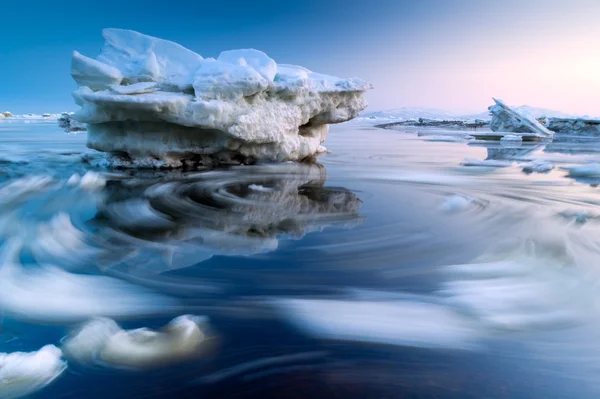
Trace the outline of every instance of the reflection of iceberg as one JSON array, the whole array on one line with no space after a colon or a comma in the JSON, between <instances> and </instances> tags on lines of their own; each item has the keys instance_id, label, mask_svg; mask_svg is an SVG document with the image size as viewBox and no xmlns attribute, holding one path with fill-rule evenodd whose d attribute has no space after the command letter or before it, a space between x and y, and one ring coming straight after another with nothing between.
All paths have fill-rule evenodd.
<instances>
[{"instance_id":1,"label":"reflection of iceberg","mask_svg":"<svg viewBox=\"0 0 600 399\"><path fill-rule=\"evenodd\" d=\"M11 399L26 396L43 388L57 378L67 367L65 362L61 359L62 351L53 345L48 345L35 352L26 353L22 352L8 353L0 353L0 398L5 399Z\"/></svg>"},{"instance_id":2,"label":"reflection of iceberg","mask_svg":"<svg viewBox=\"0 0 600 399\"><path fill-rule=\"evenodd\" d=\"M313 72L299 66L278 64L261 51L251 49L224 51L215 59L207 59L173 42L122 29L104 29L105 46L96 61L75 52L72 61L72 75L80 87L74 94L75 100L83 108L74 116L78 121L88 123L88 147L112 154L115 161L124 166L181 166L185 164L245 164L260 160L277 161L300 160L316 154L327 135L328 124L344 122L357 116L367 105L361 94L372 86L359 79L342 79Z\"/></svg>"},{"instance_id":3,"label":"reflection of iceberg","mask_svg":"<svg viewBox=\"0 0 600 399\"><path fill-rule=\"evenodd\" d=\"M238 168L185 175L171 179L125 182L110 185L105 192L107 199L101 206L94 222L112 243L118 243L116 250L128 251L135 257L125 262L130 266L157 271L194 265L217 254L232 255L247 255L273 251L277 248L279 239L284 236L301 237L308 232L320 230L327 226L354 223L359 220L358 209L361 202L353 193L343 188L325 187L325 170L317 165L289 164Z\"/></svg>"},{"instance_id":4,"label":"reflection of iceberg","mask_svg":"<svg viewBox=\"0 0 600 399\"><path fill-rule=\"evenodd\" d=\"M202 317L185 315L176 318L159 331L143 328L132 330L122 330L113 320L101 318L93 320L86 324L78 331L66 339L63 348L67 357L71 360L86 364L100 363L114 367L124 367L140 369L160 366L182 361L198 355L200 348L207 345L205 335L201 329L206 323L206 319Z\"/></svg>"}]
</instances>

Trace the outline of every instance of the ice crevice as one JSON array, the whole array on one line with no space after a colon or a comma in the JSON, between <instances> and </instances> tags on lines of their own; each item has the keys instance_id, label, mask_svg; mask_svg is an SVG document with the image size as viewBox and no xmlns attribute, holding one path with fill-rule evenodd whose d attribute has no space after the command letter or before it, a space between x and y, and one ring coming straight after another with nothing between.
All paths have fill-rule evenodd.
<instances>
[{"instance_id":1,"label":"ice crevice","mask_svg":"<svg viewBox=\"0 0 600 399\"><path fill-rule=\"evenodd\" d=\"M108 153L119 166L139 166L146 165L176 167L188 164L241 164L259 161L275 162L298 161L317 154L326 138L329 124L345 122L356 117L368 105L361 94L373 87L359 78L343 79L313 72L303 67L277 63L260 50L248 49L223 51L217 58L205 58L173 42L122 29L104 29L103 35L105 42L102 52L95 60L74 52L72 64L72 75L79 87L73 94L75 101L82 108L73 116L77 121L88 124L88 147Z\"/></svg>"}]
</instances>

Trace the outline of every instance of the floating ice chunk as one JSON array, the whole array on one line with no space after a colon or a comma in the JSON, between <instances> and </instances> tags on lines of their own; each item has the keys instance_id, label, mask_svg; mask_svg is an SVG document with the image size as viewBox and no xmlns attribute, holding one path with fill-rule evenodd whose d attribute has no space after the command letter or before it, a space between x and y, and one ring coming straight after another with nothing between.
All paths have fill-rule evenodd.
<instances>
[{"instance_id":1,"label":"floating ice chunk","mask_svg":"<svg viewBox=\"0 0 600 399\"><path fill-rule=\"evenodd\" d=\"M114 367L123 367L139 369L161 366L182 361L198 355L200 350L206 345L206 337L200 327L206 325L207 319L203 317L184 315L174 319L161 330L156 331L145 328L130 330L123 330L111 319L101 318L93 320L71 335L65 341L63 347L67 358L86 364L94 363L100 361L107 365Z\"/></svg>"},{"instance_id":2,"label":"floating ice chunk","mask_svg":"<svg viewBox=\"0 0 600 399\"><path fill-rule=\"evenodd\" d=\"M88 191L94 191L99 190L105 187L106 183L106 178L98 173L93 171L88 171L81 179L79 185L81 189Z\"/></svg>"},{"instance_id":3,"label":"floating ice chunk","mask_svg":"<svg viewBox=\"0 0 600 399\"><path fill-rule=\"evenodd\" d=\"M522 138L520 136L516 135L509 135L511 134L503 136L500 140L502 141L517 142L521 142L522 140Z\"/></svg>"},{"instance_id":4,"label":"floating ice chunk","mask_svg":"<svg viewBox=\"0 0 600 399\"><path fill-rule=\"evenodd\" d=\"M268 84L267 80L253 69L244 65L233 64L212 60L204 60L201 64L195 75L193 85L196 96L205 99L213 99L236 100L253 95L267 88Z\"/></svg>"},{"instance_id":5,"label":"floating ice chunk","mask_svg":"<svg viewBox=\"0 0 600 399\"><path fill-rule=\"evenodd\" d=\"M530 162L522 165L521 164L523 172L527 173L531 173L535 172L540 173L546 173L553 169L554 165L548 161L540 160L534 160Z\"/></svg>"},{"instance_id":6,"label":"floating ice chunk","mask_svg":"<svg viewBox=\"0 0 600 399\"><path fill-rule=\"evenodd\" d=\"M111 90L119 94L129 95L138 94L150 93L155 91L159 88L155 82L140 82L129 85L125 85L125 86L113 84L109 86L110 90Z\"/></svg>"},{"instance_id":7,"label":"floating ice chunk","mask_svg":"<svg viewBox=\"0 0 600 399\"><path fill-rule=\"evenodd\" d=\"M103 90L114 84L117 85L121 83L123 77L120 71L114 67L93 59L84 56L76 51L73 51L71 74L79 86L86 86L93 90Z\"/></svg>"},{"instance_id":8,"label":"floating ice chunk","mask_svg":"<svg viewBox=\"0 0 600 399\"><path fill-rule=\"evenodd\" d=\"M462 135L461 136L449 135L437 135L433 136L429 136L424 138L424 141L437 142L445 142L458 143L462 143L468 140L470 136L466 136Z\"/></svg>"},{"instance_id":9,"label":"floating ice chunk","mask_svg":"<svg viewBox=\"0 0 600 399\"><path fill-rule=\"evenodd\" d=\"M217 60L226 63L243 66L249 66L261 75L265 79L269 82L272 82L278 70L276 62L261 51L254 49L240 49L221 52Z\"/></svg>"},{"instance_id":10,"label":"floating ice chunk","mask_svg":"<svg viewBox=\"0 0 600 399\"><path fill-rule=\"evenodd\" d=\"M66 363L61 359L62 355L62 351L54 345L48 345L35 352L28 352L0 353L0 398L5 399L12 399L26 396L43 388L49 384L59 376L67 367Z\"/></svg>"},{"instance_id":11,"label":"floating ice chunk","mask_svg":"<svg viewBox=\"0 0 600 399\"><path fill-rule=\"evenodd\" d=\"M275 302L275 306L282 310L298 328L311 335L326 339L370 342L405 346L465 349L474 348L479 334L468 319L446 307L432 303L413 301L370 301L303 299L281 299Z\"/></svg>"},{"instance_id":12,"label":"floating ice chunk","mask_svg":"<svg viewBox=\"0 0 600 399\"><path fill-rule=\"evenodd\" d=\"M262 52L250 49L223 52L217 60L207 60L177 44L130 31L106 28L103 34L107 43L97 60L118 68L124 75L123 86L113 86L109 89L94 91L84 85L73 93L74 101L82 107L75 115L76 120L88 124L88 147L110 154L110 162L117 165L178 167L184 165L244 164L259 161L285 162L302 160L318 153L327 135L328 124L345 122L355 117L367 106L362 94L372 86L358 78L346 79L315 73L301 67L286 65L279 66ZM134 85L138 82L157 82L156 90L148 93L150 85Z\"/></svg>"},{"instance_id":13,"label":"floating ice chunk","mask_svg":"<svg viewBox=\"0 0 600 399\"><path fill-rule=\"evenodd\" d=\"M466 210L473 205L475 202L474 198L457 195L453 195L448 197L447 197L440 207L440 211L441 210L445 212L450 213L460 212Z\"/></svg>"},{"instance_id":14,"label":"floating ice chunk","mask_svg":"<svg viewBox=\"0 0 600 399\"><path fill-rule=\"evenodd\" d=\"M490 106L489 109L492 115L490 127L492 131L499 132L535 133L543 137L552 137L554 133L545 127L532 116L528 115L527 112L520 112L508 106L502 101L494 98L495 105Z\"/></svg>"},{"instance_id":15,"label":"floating ice chunk","mask_svg":"<svg viewBox=\"0 0 600 399\"><path fill-rule=\"evenodd\" d=\"M129 83L151 81L183 90L191 88L192 77L203 59L200 55L176 43L146 35L129 30L109 28L102 31L105 44L98 61L111 65L120 70Z\"/></svg>"},{"instance_id":16,"label":"floating ice chunk","mask_svg":"<svg viewBox=\"0 0 600 399\"><path fill-rule=\"evenodd\" d=\"M600 177L600 163L590 163L585 165L573 166L567 166L560 168L569 171L569 176L578 177Z\"/></svg>"},{"instance_id":17,"label":"floating ice chunk","mask_svg":"<svg viewBox=\"0 0 600 399\"><path fill-rule=\"evenodd\" d=\"M471 158L465 158L462 164L464 166L476 166L493 167L495 168L511 166L513 162L501 160L479 160Z\"/></svg>"},{"instance_id":18,"label":"floating ice chunk","mask_svg":"<svg viewBox=\"0 0 600 399\"><path fill-rule=\"evenodd\" d=\"M56 267L48 266L33 268L25 268L18 262L22 244L16 238L7 242L2 249L0 261L0 310L19 318L40 321L66 321L79 320L97 316L121 317L125 316L154 314L161 311L166 307L173 306L174 302L168 298L110 277L69 273Z\"/></svg>"}]
</instances>

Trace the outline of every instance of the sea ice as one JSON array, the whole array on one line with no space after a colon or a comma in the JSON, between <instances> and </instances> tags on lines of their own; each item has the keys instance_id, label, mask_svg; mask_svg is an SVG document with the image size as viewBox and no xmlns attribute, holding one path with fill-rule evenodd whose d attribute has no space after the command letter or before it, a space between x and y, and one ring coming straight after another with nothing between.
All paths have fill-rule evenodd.
<instances>
[{"instance_id":1,"label":"sea ice","mask_svg":"<svg viewBox=\"0 0 600 399\"><path fill-rule=\"evenodd\" d=\"M278 64L262 52L252 49L224 51L215 59L207 59L173 42L122 29L104 29L105 47L96 61L74 53L72 73L80 88L72 94L81 109L74 115L77 120L88 125L88 147L108 153L118 166L181 166L185 164L251 163L258 160L283 162L301 160L319 152L328 132L328 124L339 123L355 118L367 105L361 94L372 86L357 78L345 79L319 74L298 66Z\"/></svg>"},{"instance_id":2,"label":"sea ice","mask_svg":"<svg viewBox=\"0 0 600 399\"><path fill-rule=\"evenodd\" d=\"M93 364L97 362L114 367L124 367L137 369L155 367L181 361L197 355L202 347L206 346L207 340L201 328L207 325L207 319L199 316L184 315L176 318L159 331L143 328L131 330L123 330L113 320L105 318L97 318L84 325L65 340L63 348L68 359L87 364Z\"/></svg>"},{"instance_id":3,"label":"sea ice","mask_svg":"<svg viewBox=\"0 0 600 399\"><path fill-rule=\"evenodd\" d=\"M26 396L41 389L60 376L67 367L66 363L62 359L62 351L54 345L48 345L35 352L24 352L0 353L0 398L5 399L12 399Z\"/></svg>"},{"instance_id":4,"label":"sea ice","mask_svg":"<svg viewBox=\"0 0 600 399\"><path fill-rule=\"evenodd\" d=\"M517 111L513 108L509 107L502 101L494 98L495 105L490 106L489 109L492 115L492 120L490 126L491 130L497 132L535 133L543 137L551 138L554 133L545 127L538 121L534 117L529 115L525 112L521 112Z\"/></svg>"}]
</instances>

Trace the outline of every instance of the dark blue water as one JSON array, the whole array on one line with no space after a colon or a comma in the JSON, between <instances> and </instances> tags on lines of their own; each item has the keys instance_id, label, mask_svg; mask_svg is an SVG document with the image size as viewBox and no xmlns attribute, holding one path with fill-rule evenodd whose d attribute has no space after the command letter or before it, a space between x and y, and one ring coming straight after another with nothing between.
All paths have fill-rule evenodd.
<instances>
[{"instance_id":1,"label":"dark blue water","mask_svg":"<svg viewBox=\"0 0 600 399\"><path fill-rule=\"evenodd\" d=\"M296 398L593 398L598 396L600 297L598 290L598 194L594 177L570 177L562 167L600 159L593 146L553 145L507 147L496 143L484 145L427 141L428 136L461 134L453 131L389 131L352 123L334 127L327 142L330 153L319 157L319 164L260 165L205 171L146 171L102 169L102 156L85 149L85 134L68 135L53 125L0 123L0 233L2 257L0 268L0 353L34 352L49 344L61 349L62 372L21 362L22 358L0 361L0 398L19 397L7 388L20 378L28 386L38 385L31 398L289 397ZM78 332L99 316L103 327L116 322L121 332L94 332L78 342L80 357L68 347ZM166 325L180 315L191 315L190 331L202 333L200 343ZM523 174L520 164L540 158L556 165L550 173ZM510 161L508 167L460 166L466 158ZM73 176L88 173L88 184L79 184Z\"/></svg>"}]
</instances>

